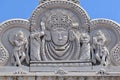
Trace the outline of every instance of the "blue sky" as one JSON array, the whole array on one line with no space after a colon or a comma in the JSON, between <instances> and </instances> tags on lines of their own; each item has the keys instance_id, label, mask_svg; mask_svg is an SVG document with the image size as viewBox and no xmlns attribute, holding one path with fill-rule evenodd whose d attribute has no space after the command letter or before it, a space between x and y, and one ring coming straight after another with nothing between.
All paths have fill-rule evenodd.
<instances>
[{"instance_id":1,"label":"blue sky","mask_svg":"<svg viewBox=\"0 0 120 80\"><path fill-rule=\"evenodd\" d=\"M80 0L80 4L86 11L87 12L91 19L100 18L104 18L111 19L119 23L120 23L120 0ZM29 18L32 13L32 12L38 4L39 0L1 0L0 5L0 23L6 20L8 20L14 18L21 18L25 19Z\"/></svg>"}]
</instances>

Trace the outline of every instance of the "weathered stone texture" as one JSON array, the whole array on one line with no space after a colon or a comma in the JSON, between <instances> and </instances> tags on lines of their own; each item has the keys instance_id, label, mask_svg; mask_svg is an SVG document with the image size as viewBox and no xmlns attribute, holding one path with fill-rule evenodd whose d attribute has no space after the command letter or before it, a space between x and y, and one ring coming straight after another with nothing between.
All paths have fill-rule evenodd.
<instances>
[{"instance_id":1,"label":"weathered stone texture","mask_svg":"<svg viewBox=\"0 0 120 80\"><path fill-rule=\"evenodd\" d=\"M88 15L83 8L79 5L79 1L77 0L41 0L40 3L33 12L31 16L28 20L22 19L14 19L6 21L0 24L0 80L120 80L120 76L119 78L120 72L120 25L117 23L111 20L105 19L90 19Z\"/></svg>"}]
</instances>

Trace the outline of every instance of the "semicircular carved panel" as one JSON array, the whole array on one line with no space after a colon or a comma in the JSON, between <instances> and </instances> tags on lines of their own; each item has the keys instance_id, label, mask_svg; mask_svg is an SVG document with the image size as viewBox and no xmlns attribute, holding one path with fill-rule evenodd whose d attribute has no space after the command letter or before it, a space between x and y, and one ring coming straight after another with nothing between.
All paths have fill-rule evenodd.
<instances>
[{"instance_id":1,"label":"semicircular carved panel","mask_svg":"<svg viewBox=\"0 0 120 80\"><path fill-rule=\"evenodd\" d=\"M91 38L91 43L93 44L94 43L94 35L95 37L96 33L100 33L99 32L103 34L105 38L103 39L106 39L104 45L104 47L107 49L108 53L110 63L109 61L110 64L111 62L116 65L120 65L120 54L119 49L120 41L119 43L120 39L120 36L119 38L120 34L120 26L116 23L110 20L106 19L95 19L97 20L92 20L91 23L90 32L91 30L90 34ZM93 46L93 45L92 46L91 44L92 48Z\"/></svg>"},{"instance_id":2,"label":"semicircular carved panel","mask_svg":"<svg viewBox=\"0 0 120 80\"><path fill-rule=\"evenodd\" d=\"M31 23L31 60L34 61L46 61L63 60L61 61L68 60L73 60L86 59L90 60L90 47L89 40L88 30L89 18L84 10L79 6L73 3L65 1L50 1L52 2L47 2L40 5L36 8L32 15L30 19ZM88 41L86 46L81 46L80 38L82 33L86 33ZM80 51L81 48L85 48L87 46L86 50ZM84 54L85 52L86 54L85 56ZM81 57L83 56L84 58ZM88 56L89 56L89 57L85 57ZM83 52L83 55L82 53ZM87 54L88 52L88 55Z\"/></svg>"},{"instance_id":3,"label":"semicircular carved panel","mask_svg":"<svg viewBox=\"0 0 120 80\"><path fill-rule=\"evenodd\" d=\"M30 32L29 33L30 24L28 20L20 19L12 19L10 20L9 20L5 22L0 25L0 66L7 65L12 65L12 63L15 63L15 58L14 60L15 55L14 57L13 55L15 51L16 46L15 46L13 42L14 42L15 36L17 36L17 35L20 31L25 34L28 39Z\"/></svg>"},{"instance_id":4,"label":"semicircular carved panel","mask_svg":"<svg viewBox=\"0 0 120 80\"><path fill-rule=\"evenodd\" d=\"M35 9L31 17L30 18L32 28L39 27L40 27L40 22L41 22L43 17L47 15L48 17L51 16L47 14L51 14L49 13L53 12L53 10L62 10L62 12L64 12L68 15L72 17L70 18L75 18L73 20L77 19L75 20L78 21L74 23L74 25L84 27L86 29L88 29L88 25L87 25L89 22L89 18L87 14L84 9L80 7L80 6L70 2L66 1L49 1L51 2L47 2L40 5Z\"/></svg>"}]
</instances>

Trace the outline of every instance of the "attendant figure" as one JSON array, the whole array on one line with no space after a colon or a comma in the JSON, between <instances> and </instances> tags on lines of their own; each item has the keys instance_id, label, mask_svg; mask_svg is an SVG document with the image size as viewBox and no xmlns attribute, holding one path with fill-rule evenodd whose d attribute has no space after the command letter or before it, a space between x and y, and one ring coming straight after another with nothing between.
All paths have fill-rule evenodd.
<instances>
[{"instance_id":1,"label":"attendant figure","mask_svg":"<svg viewBox=\"0 0 120 80\"><path fill-rule=\"evenodd\" d=\"M17 66L21 66L23 62L26 58L26 56L28 48L28 43L27 38L23 32L21 31L19 31L15 36L15 40L13 41L14 45L14 53L13 53L15 60L15 65Z\"/></svg>"},{"instance_id":2,"label":"attendant figure","mask_svg":"<svg viewBox=\"0 0 120 80\"><path fill-rule=\"evenodd\" d=\"M85 60L90 60L90 41L89 43L90 39L90 36L86 33L82 33L81 36L81 40L80 38L81 44L81 50L80 55L81 53L80 59Z\"/></svg>"},{"instance_id":3,"label":"attendant figure","mask_svg":"<svg viewBox=\"0 0 120 80\"><path fill-rule=\"evenodd\" d=\"M94 60L95 65L98 61L102 66L106 66L109 62L108 63L109 59L109 52L106 46L105 45L107 44L105 44L107 40L103 32L99 30L95 35L93 38L93 52L95 56L96 61Z\"/></svg>"},{"instance_id":4,"label":"attendant figure","mask_svg":"<svg viewBox=\"0 0 120 80\"><path fill-rule=\"evenodd\" d=\"M41 50L42 45L42 41L44 34L44 30L40 31L35 30L33 31L32 32L30 38L31 36L31 60L34 61L41 61L42 60L41 57L41 53L39 53L43 51L41 51L42 49ZM44 29L45 26L42 26L43 24L41 21L41 25Z\"/></svg>"}]
</instances>

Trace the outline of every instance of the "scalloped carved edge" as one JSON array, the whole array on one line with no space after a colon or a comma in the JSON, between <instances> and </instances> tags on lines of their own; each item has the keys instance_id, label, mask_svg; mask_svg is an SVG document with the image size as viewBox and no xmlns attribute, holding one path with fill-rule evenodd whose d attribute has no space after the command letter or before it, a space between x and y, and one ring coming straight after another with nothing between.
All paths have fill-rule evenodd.
<instances>
[{"instance_id":1,"label":"scalloped carved edge","mask_svg":"<svg viewBox=\"0 0 120 80\"><path fill-rule=\"evenodd\" d=\"M42 3L48 2L48 1L53 1L53 0L39 0L39 4L42 4ZM78 4L80 3L79 0L65 0L68 1ZM54 1L57 1L57 0L54 0ZM64 0L61 0L61 1L64 1ZM59 1L59 0L58 0Z\"/></svg>"},{"instance_id":2,"label":"scalloped carved edge","mask_svg":"<svg viewBox=\"0 0 120 80\"><path fill-rule=\"evenodd\" d=\"M21 24L20 25L25 27L25 28L29 30L29 27L27 27L31 25L30 24L28 20L24 19L12 19L8 20L0 24L0 33L4 31L4 29L9 28L11 28L8 26L13 25L17 24L15 25L17 25ZM13 26L13 27L14 27L15 26Z\"/></svg>"},{"instance_id":3,"label":"scalloped carved edge","mask_svg":"<svg viewBox=\"0 0 120 80\"><path fill-rule=\"evenodd\" d=\"M116 22L112 20L103 18L100 18L96 19L92 19L90 22L92 26L91 25L91 30L93 28L98 24L103 24L101 23L108 24L114 26L114 27L119 33L120 35L120 24L119 24Z\"/></svg>"},{"instance_id":4,"label":"scalloped carved edge","mask_svg":"<svg viewBox=\"0 0 120 80\"><path fill-rule=\"evenodd\" d=\"M66 7L68 5L72 7L69 7L69 8L70 10L74 10L72 8L76 9L77 13L78 14L80 15L77 15L82 17L83 20L84 18L84 22L83 26L84 26L89 23L90 19L88 15L87 14L87 13L81 6L76 4L72 2L66 1L60 0L62 1L52 1L48 2L38 5L34 11L33 12L29 20L30 20L31 24L31 26L36 27L37 27L36 21L38 20L38 16L42 14L39 13L44 10L46 8L50 6L59 7L68 8L68 7ZM63 5L65 6L61 6L62 5ZM43 10L42 11L42 9L43 9Z\"/></svg>"}]
</instances>

